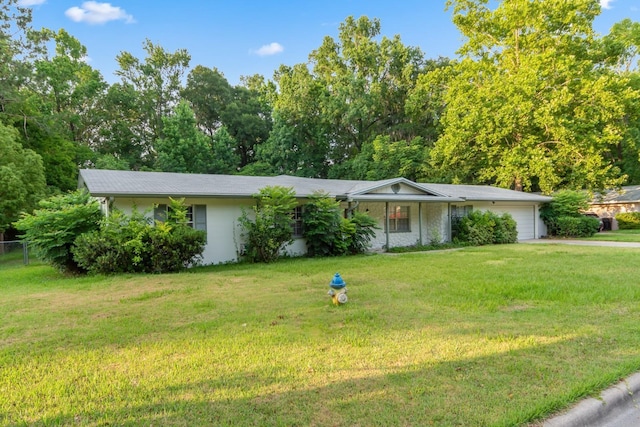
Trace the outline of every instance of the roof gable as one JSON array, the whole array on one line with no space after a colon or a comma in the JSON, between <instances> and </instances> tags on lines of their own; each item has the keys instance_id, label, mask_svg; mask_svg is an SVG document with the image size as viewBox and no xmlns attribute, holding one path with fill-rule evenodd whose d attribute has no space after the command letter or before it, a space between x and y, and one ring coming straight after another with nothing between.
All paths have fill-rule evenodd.
<instances>
[{"instance_id":1,"label":"roof gable","mask_svg":"<svg viewBox=\"0 0 640 427\"><path fill-rule=\"evenodd\" d=\"M431 191L420 185L403 177L396 178L371 182L367 182L354 186L348 194L355 196L361 196L367 194L406 194L432 196L445 196L439 192Z\"/></svg>"}]
</instances>

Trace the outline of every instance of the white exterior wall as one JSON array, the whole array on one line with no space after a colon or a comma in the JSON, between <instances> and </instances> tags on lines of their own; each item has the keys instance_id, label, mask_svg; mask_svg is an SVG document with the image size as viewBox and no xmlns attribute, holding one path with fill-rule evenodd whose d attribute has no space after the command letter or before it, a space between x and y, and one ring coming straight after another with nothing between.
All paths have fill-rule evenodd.
<instances>
[{"instance_id":1,"label":"white exterior wall","mask_svg":"<svg viewBox=\"0 0 640 427\"><path fill-rule=\"evenodd\" d=\"M242 207L249 212L254 204L254 200L201 198L185 198L185 205L206 205L206 222L207 242L203 255L203 264L215 264L239 261L239 255L243 249L243 243L241 235L241 228L237 219L242 215ZM163 204L169 204L169 198L116 198L113 207L130 214L135 205L140 212L148 211L146 215L152 218L154 205ZM282 251L290 256L301 255L306 252L306 244L304 239L295 239L293 243Z\"/></svg>"},{"instance_id":2,"label":"white exterior wall","mask_svg":"<svg viewBox=\"0 0 640 427\"><path fill-rule=\"evenodd\" d=\"M390 207L396 205L409 206L410 212L410 232L389 232L389 247L402 247L415 245L421 243L426 245L430 243L433 238L442 242L448 240L448 211L447 204L443 203L422 203L421 213L422 217L422 221L420 221L420 208L418 202L389 202ZM358 206L358 211L367 213L372 217L377 220L380 229L376 230L376 234L371 243L371 250L383 250L386 246L385 215L385 202L361 202ZM422 235L422 242L420 240Z\"/></svg>"},{"instance_id":3,"label":"white exterior wall","mask_svg":"<svg viewBox=\"0 0 640 427\"><path fill-rule=\"evenodd\" d=\"M215 264L239 261L239 254L244 250L238 218L242 215L242 207L250 213L255 201L246 199L186 198L185 205L206 205L207 241L203 255L203 264ZM389 206L400 205L410 207L410 232L389 232L389 247L411 246L418 244L428 244L435 240L442 242L450 241L449 228L449 207L447 203L421 203L421 210L418 202L390 202ZM546 228L539 218L538 204L525 203L475 202L469 201L458 205L472 205L474 210L490 210L496 213L510 212L518 223L518 239L537 238L546 235ZM371 250L382 250L386 249L385 212L385 202L360 202L357 207L358 211L367 213L377 221L379 228L371 242ZM148 211L147 215L153 218L153 206L159 204L169 204L168 198L116 198L112 206L130 215L134 205L141 212ZM304 255L307 249L305 239L297 238L291 244L283 249L283 253L290 256ZM343 202L342 207L346 209L348 205Z\"/></svg>"}]
</instances>

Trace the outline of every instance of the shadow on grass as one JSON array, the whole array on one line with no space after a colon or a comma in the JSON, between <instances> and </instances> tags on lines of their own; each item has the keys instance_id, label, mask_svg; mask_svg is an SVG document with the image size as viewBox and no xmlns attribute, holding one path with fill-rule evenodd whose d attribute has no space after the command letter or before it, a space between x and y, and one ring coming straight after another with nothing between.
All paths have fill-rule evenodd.
<instances>
[{"instance_id":1,"label":"shadow on grass","mask_svg":"<svg viewBox=\"0 0 640 427\"><path fill-rule=\"evenodd\" d=\"M549 366L536 363L542 353L545 359L551 355L580 357L580 343L576 341L568 354L566 340L476 357L399 367L393 366L381 367L372 373L370 369L342 369L339 362L331 369L327 366L310 367L308 372L297 372L298 382L282 381L282 372L271 373L247 371L229 375L216 375L213 363L207 379L198 378L157 389L145 389L146 396L138 396L134 385L125 396L115 395L101 403L93 402L94 410L59 414L39 419L21 419L19 414L7 414L3 423L11 425L238 425L314 425L319 426L386 425L495 425L512 426L536 420L595 390L603 389L602 375L586 373L567 384L556 380L557 370L570 369L571 361ZM327 378L322 385L313 385L318 373ZM501 387L494 387L496 375L504 377ZM609 375L612 383L626 371Z\"/></svg>"}]
</instances>

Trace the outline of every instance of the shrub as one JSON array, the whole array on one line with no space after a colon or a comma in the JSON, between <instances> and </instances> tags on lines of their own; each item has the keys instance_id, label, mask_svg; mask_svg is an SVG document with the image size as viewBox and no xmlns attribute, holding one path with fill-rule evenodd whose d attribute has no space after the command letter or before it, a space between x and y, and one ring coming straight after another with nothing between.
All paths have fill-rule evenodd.
<instances>
[{"instance_id":1,"label":"shrub","mask_svg":"<svg viewBox=\"0 0 640 427\"><path fill-rule=\"evenodd\" d=\"M371 240L375 235L376 221L365 213L355 212L351 218L342 218L340 204L324 192L316 192L309 198L309 202L305 205L303 213L303 227L309 256L339 256L349 254L364 253L368 248Z\"/></svg>"},{"instance_id":2,"label":"shrub","mask_svg":"<svg viewBox=\"0 0 640 427\"><path fill-rule=\"evenodd\" d=\"M569 190L562 190L553 195L553 201L543 204L540 210L540 216L547 227L547 231L549 235L568 237L580 237L594 234L587 231L590 230L589 224L593 224L593 221L583 221L584 216L582 214L589 206L589 196L586 192ZM598 219L592 218L594 220L599 224ZM570 220L566 218L577 218L574 220ZM597 226L595 231L597 231L599 226Z\"/></svg>"},{"instance_id":3,"label":"shrub","mask_svg":"<svg viewBox=\"0 0 640 427\"><path fill-rule=\"evenodd\" d=\"M496 216L494 220L495 222L495 226L493 234L493 243L498 244L504 244L513 243L517 242L518 233L517 232L517 223L509 213L505 213L501 216Z\"/></svg>"},{"instance_id":4,"label":"shrub","mask_svg":"<svg viewBox=\"0 0 640 427\"><path fill-rule=\"evenodd\" d=\"M206 240L206 233L192 228L186 225L186 209L181 201L172 200L169 214L166 222L157 221L154 227L152 220L134 208L130 217L115 209L109 217L104 219L99 230L84 234L77 238L74 253L77 263L89 272L106 274L115 273L154 273L175 272L197 262L198 258L202 253Z\"/></svg>"},{"instance_id":5,"label":"shrub","mask_svg":"<svg viewBox=\"0 0 640 427\"><path fill-rule=\"evenodd\" d=\"M315 256L321 256L340 255L346 252L347 247L341 252L338 247L342 238L342 224L340 212L340 206L338 202L329 197L327 193L321 192L317 192L310 196L308 202L304 207L302 216L303 224L303 236L306 240L307 248L307 254L312 257Z\"/></svg>"},{"instance_id":6,"label":"shrub","mask_svg":"<svg viewBox=\"0 0 640 427\"><path fill-rule=\"evenodd\" d=\"M594 235L598 230L600 226L600 222L597 218L585 216L561 216L554 221L554 235L561 237L588 237Z\"/></svg>"},{"instance_id":7,"label":"shrub","mask_svg":"<svg viewBox=\"0 0 640 427\"><path fill-rule=\"evenodd\" d=\"M615 216L616 221L617 219L619 229L640 229L640 212L630 212L626 213L620 213Z\"/></svg>"},{"instance_id":8,"label":"shrub","mask_svg":"<svg viewBox=\"0 0 640 427\"><path fill-rule=\"evenodd\" d=\"M15 227L24 233L22 237L33 249L36 256L65 272L84 272L84 268L74 260L73 253L75 242L78 236L98 229L102 215L98 201L90 197L88 193L79 190L65 195L57 195L39 202L39 209L35 210L33 214L23 214L22 218L15 223Z\"/></svg>"},{"instance_id":9,"label":"shrub","mask_svg":"<svg viewBox=\"0 0 640 427\"><path fill-rule=\"evenodd\" d=\"M551 202L543 204L540 210L540 216L545 222L549 219L565 216L570 216L577 217L589 207L589 196L586 192L570 190L561 190L554 194Z\"/></svg>"},{"instance_id":10,"label":"shrub","mask_svg":"<svg viewBox=\"0 0 640 427\"><path fill-rule=\"evenodd\" d=\"M353 216L349 219L356 229L351 240L349 250L353 254L363 253L367 251L370 245L371 240L375 235L375 229L378 229L376 220L365 213L359 212L354 212Z\"/></svg>"},{"instance_id":11,"label":"shrub","mask_svg":"<svg viewBox=\"0 0 640 427\"><path fill-rule=\"evenodd\" d=\"M517 239L517 224L510 214L505 213L501 217L490 211L474 211L468 215L459 219L453 224L456 243L465 243L477 246L491 244L516 243Z\"/></svg>"},{"instance_id":12,"label":"shrub","mask_svg":"<svg viewBox=\"0 0 640 427\"><path fill-rule=\"evenodd\" d=\"M245 210L239 220L244 229L242 236L245 241L246 258L254 262L271 262L278 258L283 247L292 242L291 214L297 203L294 190L290 188L278 186L268 187L262 189L253 197L257 199L257 204L253 209L255 216L252 220Z\"/></svg>"},{"instance_id":13,"label":"shrub","mask_svg":"<svg viewBox=\"0 0 640 427\"><path fill-rule=\"evenodd\" d=\"M492 243L493 239L493 230L495 226L495 222L492 215L488 212L474 211L457 221L455 225L456 239L460 242L466 242L472 245L484 245Z\"/></svg>"}]
</instances>

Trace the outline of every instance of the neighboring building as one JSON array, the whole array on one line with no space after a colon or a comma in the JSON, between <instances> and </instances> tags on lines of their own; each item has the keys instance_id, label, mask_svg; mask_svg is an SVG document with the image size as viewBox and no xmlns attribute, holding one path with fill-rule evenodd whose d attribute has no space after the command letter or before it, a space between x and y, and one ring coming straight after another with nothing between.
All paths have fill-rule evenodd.
<instances>
[{"instance_id":1,"label":"neighboring building","mask_svg":"<svg viewBox=\"0 0 640 427\"><path fill-rule=\"evenodd\" d=\"M640 185L635 186L625 186L615 190L609 190L602 194L597 194L590 203L590 212L597 214L600 218L609 219L611 225L611 229L617 229L617 223L614 216L619 213L634 212L640 211Z\"/></svg>"},{"instance_id":2,"label":"neighboring building","mask_svg":"<svg viewBox=\"0 0 640 427\"><path fill-rule=\"evenodd\" d=\"M473 210L489 210L499 213L509 212L518 223L518 240L535 239L546 235L546 229L539 217L539 205L552 199L544 196L485 186L416 183L404 178L373 181L333 180L286 176L266 177L223 175L184 174L176 173L120 171L87 169L80 171L79 188L86 188L92 196L100 199L105 213L114 208L130 213L134 206L160 218L170 198L184 198L188 208L189 221L194 228L206 230L209 239L202 257L205 264L236 261L244 249L238 219L244 210L250 211L255 202L253 195L266 186L293 187L300 204L292 214L292 231L296 240L284 250L291 255L303 255L306 251L306 243L301 235L301 213L306 200L316 191L323 191L340 202L346 215L355 210L366 212L378 221L380 228L372 242L372 250L379 250L392 247L426 244L435 240L442 242L451 240L451 218L463 215Z\"/></svg>"}]
</instances>

